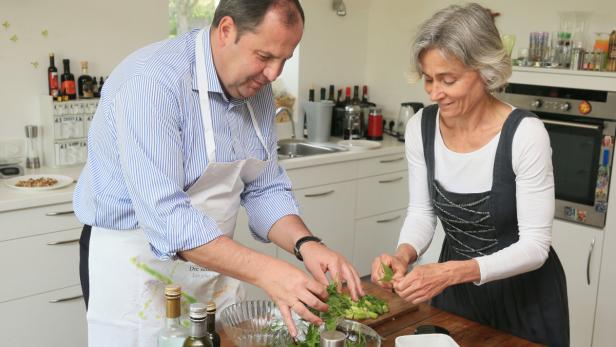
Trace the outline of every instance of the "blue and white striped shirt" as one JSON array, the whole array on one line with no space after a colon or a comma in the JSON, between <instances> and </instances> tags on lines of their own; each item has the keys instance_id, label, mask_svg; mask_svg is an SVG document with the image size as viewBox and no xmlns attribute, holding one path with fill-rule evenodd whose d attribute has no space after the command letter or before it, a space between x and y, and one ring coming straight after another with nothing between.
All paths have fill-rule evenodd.
<instances>
[{"instance_id":1,"label":"blue and white striped shirt","mask_svg":"<svg viewBox=\"0 0 616 347\"><path fill-rule=\"evenodd\" d=\"M77 217L82 223L115 230L143 229L154 253L160 259L175 259L177 252L194 248L207 243L222 235L215 221L192 206L186 192L203 173L208 162L197 86L194 39L196 30L173 39L156 43L141 49L127 57L112 73L106 81L88 136L88 159L74 192L74 208ZM292 193L289 178L277 162L273 94L269 84L249 99L272 157L265 170L255 181L245 186L240 200L247 212L250 228L254 237L264 242L268 241L268 232L274 223L285 215L298 214L298 205ZM222 89L213 64L209 36L207 32L204 38L205 57L217 162L230 162L252 157L264 160L268 154L256 135L245 100L228 99Z\"/></svg>"}]
</instances>

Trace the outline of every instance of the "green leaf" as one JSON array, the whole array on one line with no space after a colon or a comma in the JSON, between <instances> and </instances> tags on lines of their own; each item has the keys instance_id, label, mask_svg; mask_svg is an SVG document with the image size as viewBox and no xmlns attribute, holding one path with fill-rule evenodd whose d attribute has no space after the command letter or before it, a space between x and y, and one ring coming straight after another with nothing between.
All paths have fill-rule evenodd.
<instances>
[{"instance_id":1,"label":"green leaf","mask_svg":"<svg viewBox=\"0 0 616 347\"><path fill-rule=\"evenodd\" d=\"M47 38L49 34L47 29L43 29L45 30L42 30L41 35L45 38Z\"/></svg>"},{"instance_id":2,"label":"green leaf","mask_svg":"<svg viewBox=\"0 0 616 347\"><path fill-rule=\"evenodd\" d=\"M2 22L2 26L6 29L4 30L8 30L9 26L10 28L10 23L6 20Z\"/></svg>"},{"instance_id":3,"label":"green leaf","mask_svg":"<svg viewBox=\"0 0 616 347\"><path fill-rule=\"evenodd\" d=\"M380 282L384 283L388 283L392 281L393 277L393 271L391 267L382 263L381 264L383 268L384 274L384 275L380 280Z\"/></svg>"},{"instance_id":4,"label":"green leaf","mask_svg":"<svg viewBox=\"0 0 616 347\"><path fill-rule=\"evenodd\" d=\"M11 36L9 40L14 41L12 42L17 42L18 40L18 38L16 34L15 34Z\"/></svg>"},{"instance_id":5,"label":"green leaf","mask_svg":"<svg viewBox=\"0 0 616 347\"><path fill-rule=\"evenodd\" d=\"M30 63L35 69L39 67L39 65L38 61L35 61Z\"/></svg>"}]
</instances>

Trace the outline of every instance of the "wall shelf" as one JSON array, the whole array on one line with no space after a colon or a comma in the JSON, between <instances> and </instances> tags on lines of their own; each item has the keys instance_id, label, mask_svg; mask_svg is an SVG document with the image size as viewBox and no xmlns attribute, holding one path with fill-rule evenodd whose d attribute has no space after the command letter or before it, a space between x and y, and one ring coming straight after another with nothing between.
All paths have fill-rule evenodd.
<instances>
[{"instance_id":1,"label":"wall shelf","mask_svg":"<svg viewBox=\"0 0 616 347\"><path fill-rule=\"evenodd\" d=\"M521 83L537 85L544 85L585 89L616 91L616 72L585 71L581 70L553 69L546 68L524 67L514 66L512 76L509 81L513 83Z\"/></svg>"}]
</instances>

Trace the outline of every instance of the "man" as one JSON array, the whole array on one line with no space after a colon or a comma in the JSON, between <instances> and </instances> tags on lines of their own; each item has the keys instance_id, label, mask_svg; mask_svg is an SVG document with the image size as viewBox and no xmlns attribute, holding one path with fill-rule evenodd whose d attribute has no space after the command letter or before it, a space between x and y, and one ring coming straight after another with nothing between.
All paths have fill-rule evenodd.
<instances>
[{"instance_id":1,"label":"man","mask_svg":"<svg viewBox=\"0 0 616 347\"><path fill-rule=\"evenodd\" d=\"M88 309L89 345L153 346L164 310L162 286L171 282L181 285L186 300L215 300L221 309L242 297L238 279L264 289L278 305L292 335L297 335L291 317L291 310L310 322L319 323L320 319L307 309L305 305L325 311L327 272L337 281L346 281L354 299L363 294L356 271L345 258L314 239L299 217L288 177L277 163L273 97L270 83L279 76L286 60L290 58L303 33L304 15L298 0L222 0L215 13L212 27L148 46L130 55L112 73L106 83L89 135L88 160L77 186L74 199L76 215L85 225L81 241L81 278ZM285 262L251 250L231 240L240 203L246 208L253 236L264 242L271 241L291 253L294 249L314 278Z\"/></svg>"}]
</instances>

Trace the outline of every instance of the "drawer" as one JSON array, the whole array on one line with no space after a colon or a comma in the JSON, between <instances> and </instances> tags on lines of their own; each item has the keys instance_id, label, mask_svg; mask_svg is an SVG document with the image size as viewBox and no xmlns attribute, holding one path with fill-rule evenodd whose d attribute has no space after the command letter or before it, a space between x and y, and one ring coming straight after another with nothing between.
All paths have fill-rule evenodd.
<instances>
[{"instance_id":1,"label":"drawer","mask_svg":"<svg viewBox=\"0 0 616 347\"><path fill-rule=\"evenodd\" d=\"M17 238L30 236L74 228L83 226L74 216L72 203L64 203L33 208L10 211L0 213L0 241L9 240Z\"/></svg>"},{"instance_id":2,"label":"drawer","mask_svg":"<svg viewBox=\"0 0 616 347\"><path fill-rule=\"evenodd\" d=\"M71 229L42 235L0 242L0 266L2 275L5 280L0 287L0 302L14 299L79 284L79 247L78 240L82 229Z\"/></svg>"},{"instance_id":3,"label":"drawer","mask_svg":"<svg viewBox=\"0 0 616 347\"><path fill-rule=\"evenodd\" d=\"M365 177L400 171L404 171L408 170L406 158L404 153L372 158L358 161L357 173L358 177Z\"/></svg>"},{"instance_id":4,"label":"drawer","mask_svg":"<svg viewBox=\"0 0 616 347\"><path fill-rule=\"evenodd\" d=\"M2 326L2 346L49 346L80 347L87 346L87 329L85 305L81 293L80 285L12 301L0 303L0 326Z\"/></svg>"},{"instance_id":5,"label":"drawer","mask_svg":"<svg viewBox=\"0 0 616 347\"><path fill-rule=\"evenodd\" d=\"M406 171L405 171L361 179L357 181L358 191L356 219L371 216L408 207L408 176Z\"/></svg>"},{"instance_id":6,"label":"drawer","mask_svg":"<svg viewBox=\"0 0 616 347\"><path fill-rule=\"evenodd\" d=\"M371 266L374 259L378 256L384 253L392 254L395 252L400 233L406 214L406 209L357 220L355 223L355 242L354 247L353 262L360 276L369 275L371 272Z\"/></svg>"},{"instance_id":7,"label":"drawer","mask_svg":"<svg viewBox=\"0 0 616 347\"><path fill-rule=\"evenodd\" d=\"M321 185L345 181L354 180L356 177L356 163L351 161L341 163L307 167L295 169L287 170L287 174L291 180L294 190Z\"/></svg>"}]
</instances>

